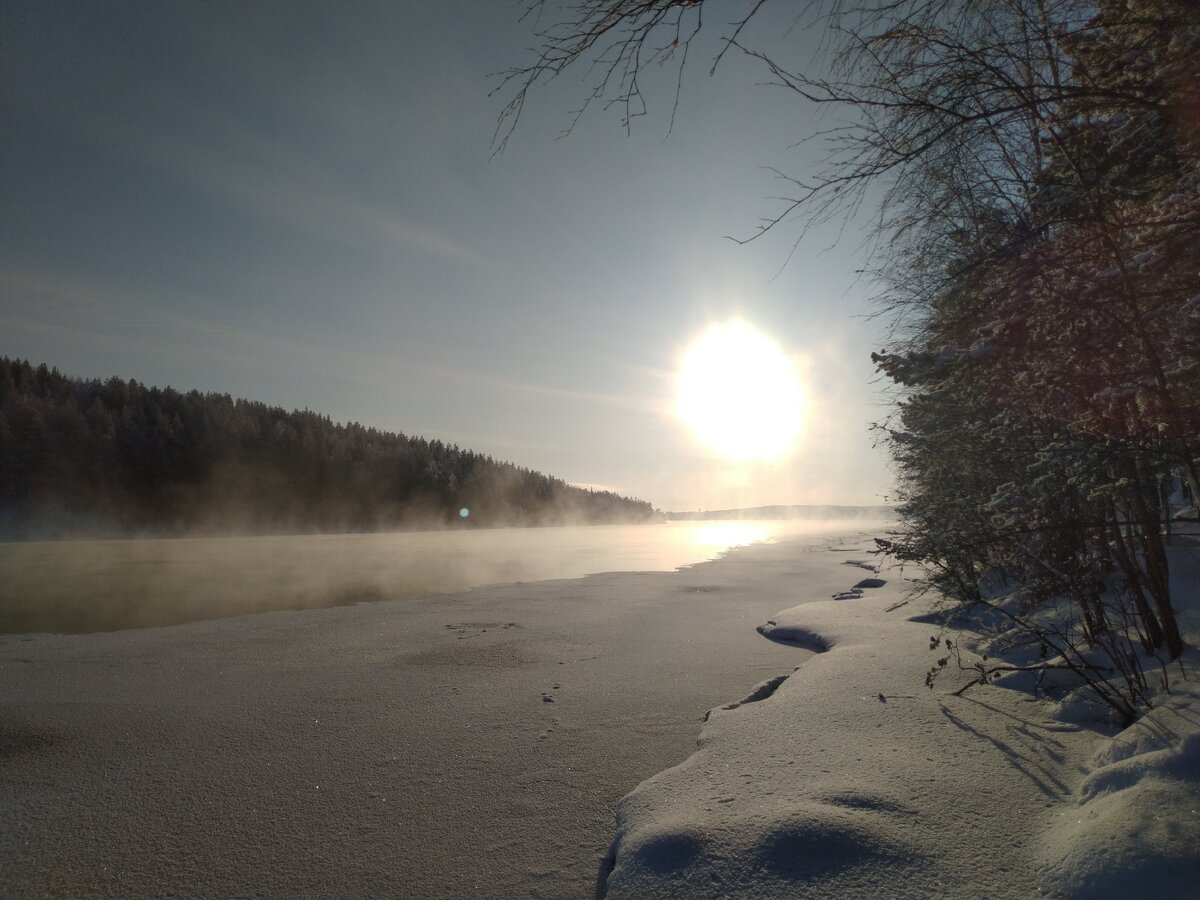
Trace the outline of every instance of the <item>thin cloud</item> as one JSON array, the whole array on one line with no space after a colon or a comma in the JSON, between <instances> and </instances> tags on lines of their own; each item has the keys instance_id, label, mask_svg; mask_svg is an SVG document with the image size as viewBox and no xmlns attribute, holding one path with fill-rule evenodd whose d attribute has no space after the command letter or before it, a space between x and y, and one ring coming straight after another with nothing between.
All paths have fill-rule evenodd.
<instances>
[{"instance_id":1,"label":"thin cloud","mask_svg":"<svg viewBox=\"0 0 1200 900\"><path fill-rule=\"evenodd\" d=\"M42 108L23 95L13 98L24 114L37 116L57 129L112 156L150 168L198 188L233 209L273 221L287 228L348 246L378 246L388 250L412 250L436 255L456 263L487 267L489 260L451 236L401 215L387 205L372 201L328 176L328 172L345 170L296 149L303 144L281 138L219 108L197 104L194 97L184 97L168 84L152 83L137 85L138 107L118 114L97 105L64 109Z\"/></svg>"},{"instance_id":2,"label":"thin cloud","mask_svg":"<svg viewBox=\"0 0 1200 900\"><path fill-rule=\"evenodd\" d=\"M274 370L277 359L302 359L306 370L371 386L391 382L410 394L441 397L449 384L510 396L551 398L577 404L601 405L651 414L659 412L653 404L620 395L552 387L496 378L485 373L364 351L342 351L317 342L303 342L275 334L214 322L163 309L161 292L152 300L135 297L103 284L7 266L0 273L0 292L11 310L23 303L37 307L44 323L48 311L55 310L58 321L94 321L93 329L61 329L58 334L95 340L103 338L117 346L146 347L144 340L112 335L114 331L154 332L154 347L165 355L201 356ZM50 333L51 328L10 312L0 320L31 332ZM177 306L196 309L212 307L204 297L171 295Z\"/></svg>"},{"instance_id":3,"label":"thin cloud","mask_svg":"<svg viewBox=\"0 0 1200 900\"><path fill-rule=\"evenodd\" d=\"M221 146L181 140L164 130L142 127L112 135L109 144L127 157L199 187L241 211L265 217L294 230L355 247L368 243L435 254L455 262L484 267L488 261L475 251L445 235L394 213L385 207L373 205L319 176L310 165L301 165L280 142L272 142L260 135L235 134L232 123L226 123L226 139Z\"/></svg>"}]
</instances>

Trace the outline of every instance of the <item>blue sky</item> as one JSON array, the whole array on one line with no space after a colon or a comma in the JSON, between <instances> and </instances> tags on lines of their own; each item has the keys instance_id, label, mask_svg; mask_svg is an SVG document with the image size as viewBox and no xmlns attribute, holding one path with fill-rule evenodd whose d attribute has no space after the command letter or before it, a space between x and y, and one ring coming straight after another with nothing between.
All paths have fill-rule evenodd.
<instances>
[{"instance_id":1,"label":"blue sky","mask_svg":"<svg viewBox=\"0 0 1200 900\"><path fill-rule=\"evenodd\" d=\"M533 96L506 151L493 158L490 143L503 98L487 96L498 71L525 59L533 38L507 3L70 3L5 1L0 12L0 354L49 363L68 373L222 392L451 442L581 483L616 489L669 509L814 502L879 503L891 482L882 455L872 448L867 426L884 415L868 355L882 339L854 270L862 266L860 233L819 230L787 260L798 230L786 227L746 246L725 238L750 234L782 188L765 166L800 172L815 163L817 147L792 148L815 124L792 96L754 84L763 74L730 57L710 79L704 47L695 51L671 134L667 134L674 72L649 74L650 113L626 135L615 112L588 115L567 139L555 139L585 89L574 73ZM740 316L773 338L799 364L811 407L804 438L793 456L770 463L731 464L700 447L673 415L674 370L687 345L710 324Z\"/></svg>"}]
</instances>

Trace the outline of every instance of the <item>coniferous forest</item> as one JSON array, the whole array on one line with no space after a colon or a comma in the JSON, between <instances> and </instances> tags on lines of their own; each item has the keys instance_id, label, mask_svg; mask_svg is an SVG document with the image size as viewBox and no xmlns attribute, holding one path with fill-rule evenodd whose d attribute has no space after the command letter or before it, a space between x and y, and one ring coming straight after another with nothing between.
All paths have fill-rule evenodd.
<instances>
[{"instance_id":1,"label":"coniferous forest","mask_svg":"<svg viewBox=\"0 0 1200 900\"><path fill-rule=\"evenodd\" d=\"M495 526L648 521L656 514L650 503L572 486L561 480L443 442L381 431L354 423L340 425L313 411L292 411L226 395L156 388L114 377L105 381L70 378L49 367L0 357L0 538L11 540L67 537L378 530L459 526Z\"/></svg>"}]
</instances>

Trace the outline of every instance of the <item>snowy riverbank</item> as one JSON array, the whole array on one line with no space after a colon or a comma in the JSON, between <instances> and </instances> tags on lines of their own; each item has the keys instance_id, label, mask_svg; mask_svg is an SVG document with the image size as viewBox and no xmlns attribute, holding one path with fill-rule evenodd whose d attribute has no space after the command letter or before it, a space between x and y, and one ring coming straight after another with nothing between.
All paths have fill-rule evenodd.
<instances>
[{"instance_id":1,"label":"snowy riverbank","mask_svg":"<svg viewBox=\"0 0 1200 900\"><path fill-rule=\"evenodd\" d=\"M829 531L778 544L753 546L676 572L624 572L334 608L275 612L172 626L81 635L0 635L0 788L6 824L0 830L0 896L388 896L414 898L590 897L612 834L618 800L648 777L688 758L706 710L807 655L759 637L755 625L811 592L826 596L846 580L840 556L825 549L837 532Z\"/></svg>"},{"instance_id":2,"label":"snowy riverbank","mask_svg":"<svg viewBox=\"0 0 1200 900\"><path fill-rule=\"evenodd\" d=\"M759 628L765 637L819 652L801 666L764 683L742 703L714 709L700 735L697 751L687 761L646 781L621 801L609 872L598 891L607 898L836 897L1189 897L1200 882L1200 662L1195 649L1200 621L1185 614L1192 650L1174 671L1170 694L1155 697L1156 709L1124 732L1098 720L1078 722L1078 709L1066 716L1061 704L989 684L956 698L949 672L932 691L922 683L936 656L929 648L940 627L904 598L898 573L883 571L886 584L787 609ZM1176 602L1197 605L1197 552L1195 548L1175 552ZM867 573L853 567L844 574L847 588Z\"/></svg>"},{"instance_id":3,"label":"snowy riverbank","mask_svg":"<svg viewBox=\"0 0 1200 900\"><path fill-rule=\"evenodd\" d=\"M896 572L868 572L870 538L829 534L746 548L674 573L611 573L577 580L516 584L415 600L256 615L177 626L84 635L0 636L0 787L6 821L0 832L0 896L204 896L591 897L618 813L614 868L600 882L610 897L1100 896L1176 896L1196 873L1196 681L1176 680L1171 700L1126 735L1056 719L1054 705L994 686L949 698L949 681L930 692L923 686L935 625L915 621ZM876 577L886 585L847 592L859 580Z\"/></svg>"}]
</instances>

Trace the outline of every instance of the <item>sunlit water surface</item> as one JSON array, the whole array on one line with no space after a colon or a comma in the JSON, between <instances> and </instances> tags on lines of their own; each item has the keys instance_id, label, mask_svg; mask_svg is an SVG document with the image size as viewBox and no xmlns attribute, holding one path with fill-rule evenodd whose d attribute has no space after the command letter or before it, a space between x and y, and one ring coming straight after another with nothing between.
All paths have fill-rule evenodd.
<instances>
[{"instance_id":1,"label":"sunlit water surface","mask_svg":"<svg viewBox=\"0 0 1200 900\"><path fill-rule=\"evenodd\" d=\"M608 571L667 571L722 555L733 547L796 535L862 531L870 526L865 522L791 521L670 522L665 524L320 535L14 543L0 544L0 632L87 632L169 624L273 610L314 608L455 592L491 584L571 578Z\"/></svg>"}]
</instances>

